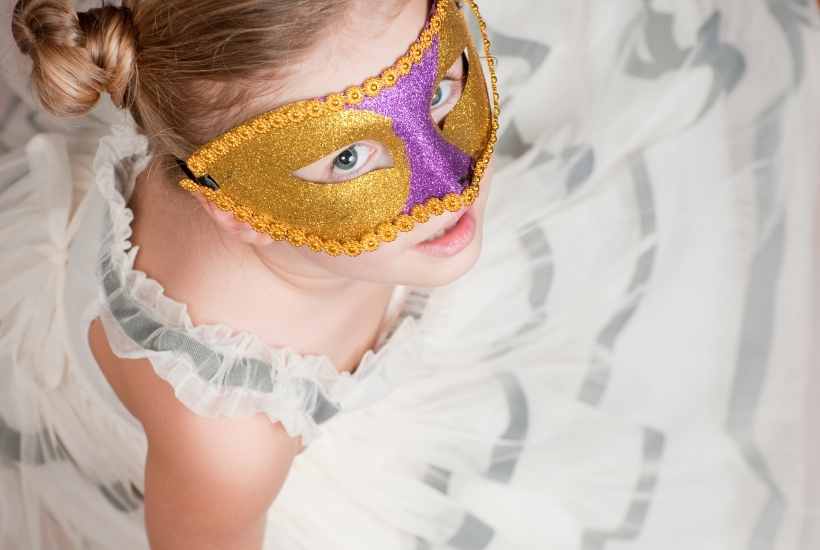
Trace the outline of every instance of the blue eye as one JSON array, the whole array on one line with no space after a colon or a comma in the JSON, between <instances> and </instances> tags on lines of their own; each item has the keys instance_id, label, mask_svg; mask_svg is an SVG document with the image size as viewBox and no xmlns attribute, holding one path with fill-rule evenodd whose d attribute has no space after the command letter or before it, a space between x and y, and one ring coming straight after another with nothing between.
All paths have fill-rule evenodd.
<instances>
[{"instance_id":1,"label":"blue eye","mask_svg":"<svg viewBox=\"0 0 820 550\"><path fill-rule=\"evenodd\" d=\"M336 157L333 163L334 167L342 171L348 172L356 168L359 161L358 145L354 145L345 150Z\"/></svg>"},{"instance_id":2,"label":"blue eye","mask_svg":"<svg viewBox=\"0 0 820 550\"><path fill-rule=\"evenodd\" d=\"M336 174L342 177L349 177L365 169L369 164L376 150L375 148L365 143L357 143L345 149L335 157L332 163L332 171Z\"/></svg>"},{"instance_id":3,"label":"blue eye","mask_svg":"<svg viewBox=\"0 0 820 550\"><path fill-rule=\"evenodd\" d=\"M431 108L434 109L448 102L453 94L453 86L455 83L451 81L442 81L436 89L436 90L431 101Z\"/></svg>"},{"instance_id":4,"label":"blue eye","mask_svg":"<svg viewBox=\"0 0 820 550\"><path fill-rule=\"evenodd\" d=\"M441 87L442 86L438 86L434 95L431 102L431 106L433 107L437 106L440 102L443 95L443 91Z\"/></svg>"}]
</instances>

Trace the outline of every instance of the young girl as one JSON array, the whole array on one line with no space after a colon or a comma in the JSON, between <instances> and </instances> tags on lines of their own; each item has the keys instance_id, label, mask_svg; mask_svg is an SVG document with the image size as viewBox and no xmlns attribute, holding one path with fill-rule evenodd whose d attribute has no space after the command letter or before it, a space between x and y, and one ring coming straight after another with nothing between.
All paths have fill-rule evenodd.
<instances>
[{"instance_id":1,"label":"young girl","mask_svg":"<svg viewBox=\"0 0 820 550\"><path fill-rule=\"evenodd\" d=\"M138 0L79 11L66 0L20 0L10 15L16 44L31 60L32 89L50 113L84 116L107 94L123 115L97 110L70 127L53 125L0 160L0 547L35 549L534 549L813 549L816 455L808 439L813 220L820 165L817 157L818 13L798 2L691 3L481 2L488 30L474 0L264 0Z\"/></svg>"}]
</instances>

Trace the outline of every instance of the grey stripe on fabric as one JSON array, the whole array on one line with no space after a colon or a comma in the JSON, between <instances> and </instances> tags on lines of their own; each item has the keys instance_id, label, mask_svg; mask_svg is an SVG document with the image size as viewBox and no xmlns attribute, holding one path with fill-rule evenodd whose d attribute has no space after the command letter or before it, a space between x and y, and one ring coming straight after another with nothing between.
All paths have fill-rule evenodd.
<instances>
[{"instance_id":1,"label":"grey stripe on fabric","mask_svg":"<svg viewBox=\"0 0 820 550\"><path fill-rule=\"evenodd\" d=\"M316 397L317 401L312 413L313 420L318 424L322 424L335 416L340 410L338 406L334 404L321 392L316 392ZM305 380L304 383L309 385L309 381Z\"/></svg>"},{"instance_id":2,"label":"grey stripe on fabric","mask_svg":"<svg viewBox=\"0 0 820 550\"><path fill-rule=\"evenodd\" d=\"M530 306L533 310L537 310L545 306L554 276L554 267L552 261L552 250L544 229L536 225L531 225L523 231L518 239L526 251L530 262L531 278L531 285L529 295Z\"/></svg>"},{"instance_id":3,"label":"grey stripe on fabric","mask_svg":"<svg viewBox=\"0 0 820 550\"><path fill-rule=\"evenodd\" d=\"M504 388L505 394L507 399L510 417L507 429L501 437L504 442L500 442L493 448L490 467L487 473L487 477L500 482L509 482L512 478L516 466L518 462L521 449L526 438L529 426L529 410L526 395L517 377L510 373L499 373L497 377Z\"/></svg>"},{"instance_id":4,"label":"grey stripe on fabric","mask_svg":"<svg viewBox=\"0 0 820 550\"><path fill-rule=\"evenodd\" d=\"M502 483L510 481L519 458L519 452L528 432L529 416L526 395L517 377L510 373L498 373L497 378L504 388L510 415L508 425L499 442L492 450L490 465L485 475L489 478ZM474 515L467 513L458 531L447 544L453 548L461 550L481 550L489 546L495 534L493 529ZM453 473L449 470L430 464L422 479L425 484L443 494L448 494ZM417 550L433 548L430 542L418 537L415 542ZM521 443L508 443L515 440Z\"/></svg>"},{"instance_id":5,"label":"grey stripe on fabric","mask_svg":"<svg viewBox=\"0 0 820 550\"><path fill-rule=\"evenodd\" d=\"M579 401L596 406L600 404L608 388L612 373L611 357L618 339L637 311L644 296L646 287L653 273L657 250L654 244L641 254L636 262L630 282L624 296L624 304L610 319L599 334L596 341L596 348L590 361L590 365L579 392ZM642 153L637 153L631 160L630 164L634 187L635 202L638 210L641 239L650 239L656 232L656 220L654 208L654 198L646 161Z\"/></svg>"},{"instance_id":6,"label":"grey stripe on fabric","mask_svg":"<svg viewBox=\"0 0 820 550\"><path fill-rule=\"evenodd\" d=\"M571 167L568 171L565 184L567 194L570 195L580 190L583 184L587 182L594 172L596 164L596 155L594 149L587 145L572 146L563 152L564 162L571 163Z\"/></svg>"},{"instance_id":7,"label":"grey stripe on fabric","mask_svg":"<svg viewBox=\"0 0 820 550\"><path fill-rule=\"evenodd\" d=\"M701 110L699 118L709 112L722 94L731 94L743 78L747 69L746 57L735 47L720 40L723 17L721 11L716 11L704 24L699 31L699 41L694 53L693 66L708 66L713 69L714 77L712 88Z\"/></svg>"},{"instance_id":8,"label":"grey stripe on fabric","mask_svg":"<svg viewBox=\"0 0 820 550\"><path fill-rule=\"evenodd\" d=\"M17 152L9 156L0 160L5 165L0 173L0 193L4 193L16 185L20 184L25 185L27 182L20 181L30 173L29 158L22 156ZM7 148L10 152L13 148ZM35 191L33 188L28 191ZM0 156L5 156L4 152Z\"/></svg>"},{"instance_id":9,"label":"grey stripe on fabric","mask_svg":"<svg viewBox=\"0 0 820 550\"><path fill-rule=\"evenodd\" d=\"M530 71L534 72L538 70L547 58L550 52L550 47L546 44L540 42L506 34L496 30L490 30L489 33L493 51L498 55L503 56L518 57L526 60L530 67Z\"/></svg>"},{"instance_id":10,"label":"grey stripe on fabric","mask_svg":"<svg viewBox=\"0 0 820 550\"><path fill-rule=\"evenodd\" d=\"M447 494L449 490L449 486L452 476L452 472L449 471L434 465L430 465L425 473L423 479L424 483L443 494Z\"/></svg>"},{"instance_id":11,"label":"grey stripe on fabric","mask_svg":"<svg viewBox=\"0 0 820 550\"><path fill-rule=\"evenodd\" d=\"M528 431L529 413L526 396L520 383L515 376L509 373L501 373L497 377L504 388L510 413L510 417L507 428L500 438L500 442L495 445L491 453L490 465L485 475L495 481L506 483L510 481L519 458L520 451ZM443 494L447 494L452 476L452 472L434 465L429 465L423 477L423 482ZM520 443L509 443L514 440Z\"/></svg>"},{"instance_id":12,"label":"grey stripe on fabric","mask_svg":"<svg viewBox=\"0 0 820 550\"><path fill-rule=\"evenodd\" d=\"M139 346L147 350L157 352L178 352L187 355L195 366L195 373L207 383L217 376L225 360L224 355L210 348L184 331L167 327L153 319L125 289L123 282L112 267L110 256L103 252L99 267L102 285L108 300L109 309L125 334ZM219 380L219 384L226 387L240 387L263 393L271 393L275 390L276 372L272 365L254 358L244 357L236 360L232 368ZM340 411L339 407L326 398L316 381L302 379L306 392L313 392L318 397L310 416L318 424L326 422ZM110 248L110 240L102 245L105 252ZM111 227L110 213L105 226Z\"/></svg>"},{"instance_id":13,"label":"grey stripe on fabric","mask_svg":"<svg viewBox=\"0 0 820 550\"><path fill-rule=\"evenodd\" d=\"M71 460L69 453L58 435L44 430L36 439L38 444L35 448L35 453L34 462L40 465L52 461Z\"/></svg>"},{"instance_id":14,"label":"grey stripe on fabric","mask_svg":"<svg viewBox=\"0 0 820 550\"><path fill-rule=\"evenodd\" d=\"M22 106L22 101L16 95L12 93L9 103L0 115L0 131L5 130L10 124L12 118ZM6 87L5 91L9 91Z\"/></svg>"},{"instance_id":15,"label":"grey stripe on fabric","mask_svg":"<svg viewBox=\"0 0 820 550\"><path fill-rule=\"evenodd\" d=\"M769 496L759 515L749 541L749 550L770 550L776 547L778 534L782 528L788 503L782 490L776 482L765 457L753 438L755 419L759 409L770 360L775 318L777 284L782 273L786 238L786 212L779 208L776 189L779 167L774 164L774 158L782 147L782 127L786 106L792 90L786 91L758 116L754 148L754 155L757 165L754 175L756 179L758 234L765 237L750 266L750 278L745 297L744 319L738 344L739 349L727 418L727 430L735 441L748 465L769 491ZM767 0L770 13L781 28L791 54L793 71L792 88L798 87L804 79L805 63L805 46L802 33L808 24L807 19L801 16L797 3L783 0ZM806 2L802 2L802 9L815 9Z\"/></svg>"},{"instance_id":16,"label":"grey stripe on fabric","mask_svg":"<svg viewBox=\"0 0 820 550\"><path fill-rule=\"evenodd\" d=\"M624 68L626 73L644 79L657 79L667 72L680 68L690 53L688 49L680 48L675 39L675 15L655 10L648 0L644 4L644 16L640 22L643 27L644 36L642 42L645 47L647 55L641 55L637 50L632 53ZM635 31L630 29L630 33Z\"/></svg>"},{"instance_id":17,"label":"grey stripe on fabric","mask_svg":"<svg viewBox=\"0 0 820 550\"><path fill-rule=\"evenodd\" d=\"M45 133L50 130L37 120L40 115L40 111L36 109L31 111L27 114L26 118L30 125L30 130L32 134L41 133Z\"/></svg>"},{"instance_id":18,"label":"grey stripe on fabric","mask_svg":"<svg viewBox=\"0 0 820 550\"><path fill-rule=\"evenodd\" d=\"M805 69L806 50L803 38L803 29L811 26L811 18L808 10L815 10L814 0L766 0L770 13L781 28L788 44L792 59L794 85L801 83L804 77Z\"/></svg>"},{"instance_id":19,"label":"grey stripe on fabric","mask_svg":"<svg viewBox=\"0 0 820 550\"><path fill-rule=\"evenodd\" d=\"M128 513L135 511L142 507L142 499L140 494L132 484L128 488L121 482L116 482L109 486L100 485L99 490L112 506L121 512Z\"/></svg>"},{"instance_id":20,"label":"grey stripe on fabric","mask_svg":"<svg viewBox=\"0 0 820 550\"><path fill-rule=\"evenodd\" d=\"M491 29L488 34L493 45L492 49L495 55L506 57L522 58L529 66L528 73L522 76L521 80L529 78L543 65L550 52L550 48L547 44L510 35ZM523 155L532 147L532 143L527 143L514 120L500 134L496 150L500 156L519 157ZM506 94L502 94L502 109L512 98ZM544 158L540 158L538 162L543 162ZM515 82L507 82L508 86ZM475 27L472 31L479 31Z\"/></svg>"},{"instance_id":21,"label":"grey stripe on fabric","mask_svg":"<svg viewBox=\"0 0 820 550\"><path fill-rule=\"evenodd\" d=\"M1 417L0 419L0 456L4 461L11 462L20 462L22 458L22 437L20 432L11 428Z\"/></svg>"},{"instance_id":22,"label":"grey stripe on fabric","mask_svg":"<svg viewBox=\"0 0 820 550\"><path fill-rule=\"evenodd\" d=\"M58 435L43 431L35 436L27 437L27 441L36 442L36 445L23 449L23 435L0 418L0 456L7 461L35 466L42 466L49 462L71 460L70 455Z\"/></svg>"},{"instance_id":23,"label":"grey stripe on fabric","mask_svg":"<svg viewBox=\"0 0 820 550\"><path fill-rule=\"evenodd\" d=\"M488 33L492 46L492 55L506 57L516 57L524 60L529 66L528 72L514 80L505 82L508 86L527 79L541 68L551 51L550 47L544 43L500 32L496 29L488 29ZM469 16L467 18L472 36L482 37L476 17ZM501 104L502 109L512 98L502 93ZM483 51L481 45L477 41L476 45Z\"/></svg>"},{"instance_id":24,"label":"grey stripe on fabric","mask_svg":"<svg viewBox=\"0 0 820 550\"><path fill-rule=\"evenodd\" d=\"M621 309L615 313L597 337L596 348L578 396L579 400L593 406L599 406L608 388L612 374L612 358L618 339L637 311L644 296L647 285L652 275L657 253L655 244L641 254L635 264L632 276L624 297L625 302ZM639 536L652 502L659 466L662 459L665 439L661 432L644 427L643 461L641 473L635 487L634 493L621 526L613 531L586 529L582 535L582 550L603 550L610 540L634 539ZM649 239L656 233L657 225L651 180L643 153L636 153L630 163L634 189L634 195L639 214L639 224L641 239Z\"/></svg>"},{"instance_id":25,"label":"grey stripe on fabric","mask_svg":"<svg viewBox=\"0 0 820 550\"><path fill-rule=\"evenodd\" d=\"M495 534L494 529L472 514L466 512L463 521L456 532L447 543L450 547L460 550L482 550L488 547ZM424 483L443 494L447 494L453 473L437 466L430 465L423 478ZM416 550L422 550L432 549L432 543L420 537L416 537Z\"/></svg>"},{"instance_id":26,"label":"grey stripe on fabric","mask_svg":"<svg viewBox=\"0 0 820 550\"><path fill-rule=\"evenodd\" d=\"M78 474L84 476L58 436L43 430L36 435L26 435L25 440L36 442L31 456L24 456L23 445L24 434L10 426L4 419L0 416L0 463L9 464L23 464L27 466L40 467L56 462L68 462L74 465ZM142 505L143 496L132 483L127 490L122 482L116 482L109 486L97 482L97 488L100 492L112 506L121 512L128 513L138 510Z\"/></svg>"},{"instance_id":27,"label":"grey stripe on fabric","mask_svg":"<svg viewBox=\"0 0 820 550\"><path fill-rule=\"evenodd\" d=\"M466 514L463 522L457 533L452 537L448 543L452 548L459 550L482 550L487 548L495 535L495 531L487 524L477 517L471 514Z\"/></svg>"},{"instance_id":28,"label":"grey stripe on fabric","mask_svg":"<svg viewBox=\"0 0 820 550\"><path fill-rule=\"evenodd\" d=\"M582 550L603 550L608 542L616 540L623 541L636 539L640 534L645 523L650 508L653 495L658 479L659 465L663 457L665 444L665 438L662 433L645 427L643 437L643 464L641 473L635 485L634 494L621 525L613 530L600 530L588 529L583 532L581 546Z\"/></svg>"},{"instance_id":29,"label":"grey stripe on fabric","mask_svg":"<svg viewBox=\"0 0 820 550\"><path fill-rule=\"evenodd\" d=\"M769 491L769 495L759 515L749 541L749 550L769 550L775 548L778 533L783 523L787 504L783 493L774 478L762 452L753 439L754 426L764 387L771 354L776 304L776 288L782 272L786 236L784 212L776 207L777 171L772 158L778 152L781 142L781 129L785 96L759 118L755 144L757 205L758 235L765 236L762 247L758 250L750 266L750 280L746 290L744 311L738 346L738 352L727 417L727 430L738 446L746 462Z\"/></svg>"},{"instance_id":30,"label":"grey stripe on fabric","mask_svg":"<svg viewBox=\"0 0 820 550\"><path fill-rule=\"evenodd\" d=\"M516 157L520 157L527 153L532 144L525 141L516 122L512 121L499 137L496 149L497 153L502 156Z\"/></svg>"},{"instance_id":31,"label":"grey stripe on fabric","mask_svg":"<svg viewBox=\"0 0 820 550\"><path fill-rule=\"evenodd\" d=\"M528 297L531 311L529 316L516 330L514 336L493 343L494 350L483 357L482 360L492 360L503 356L514 350L515 345L515 338L523 336L541 327L547 321L546 305L554 279L553 251L544 229L540 226L534 223L521 228L519 236L519 243L524 249L528 258L530 274L530 287Z\"/></svg>"},{"instance_id":32,"label":"grey stripe on fabric","mask_svg":"<svg viewBox=\"0 0 820 550\"><path fill-rule=\"evenodd\" d=\"M708 16L698 30L698 41L694 47L682 48L677 44L675 37L676 14L656 11L648 0L645 4L645 15L639 23L642 24L644 36L640 42L641 48L635 48L625 67L627 73L642 79L657 79L674 71L680 71L688 62L693 67L708 67L712 69L714 76L711 89L702 106L697 118L699 119L715 105L721 95L731 93L742 79L746 72L747 66L746 59L738 48L722 40L721 35L723 16L720 10L716 10Z\"/></svg>"}]
</instances>

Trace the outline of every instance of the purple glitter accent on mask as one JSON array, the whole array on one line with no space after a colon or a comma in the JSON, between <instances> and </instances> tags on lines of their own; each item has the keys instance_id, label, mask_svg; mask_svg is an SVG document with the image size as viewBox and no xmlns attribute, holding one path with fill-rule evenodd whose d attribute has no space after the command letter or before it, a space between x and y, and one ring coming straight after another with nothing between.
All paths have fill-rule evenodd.
<instances>
[{"instance_id":1,"label":"purple glitter accent on mask","mask_svg":"<svg viewBox=\"0 0 820 550\"><path fill-rule=\"evenodd\" d=\"M394 132L404 141L411 170L409 194L404 213L409 214L413 206L424 202L431 197L443 197L449 193L461 193L470 182L473 162L471 157L443 137L430 112L430 105L435 91L434 87L438 73L439 37L435 37L434 41L425 53L420 63L414 64L409 74L403 77L392 87L384 90L375 98L366 98L360 105L347 106L351 109L371 111L392 118Z\"/></svg>"}]
</instances>

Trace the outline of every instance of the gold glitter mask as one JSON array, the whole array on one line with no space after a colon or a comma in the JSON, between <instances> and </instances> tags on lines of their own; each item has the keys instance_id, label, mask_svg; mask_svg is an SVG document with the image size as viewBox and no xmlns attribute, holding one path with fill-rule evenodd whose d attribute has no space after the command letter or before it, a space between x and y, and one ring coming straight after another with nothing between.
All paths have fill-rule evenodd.
<instances>
[{"instance_id":1,"label":"gold glitter mask","mask_svg":"<svg viewBox=\"0 0 820 550\"><path fill-rule=\"evenodd\" d=\"M342 254L356 256L395 239L399 231L411 231L415 225L447 211L457 211L474 203L497 137L499 94L486 28L474 0L468 0L480 31L492 89L492 110L482 61L469 30L466 15L453 0L437 0L428 20L418 39L394 65L360 85L322 98L294 102L252 118L197 149L186 162L177 159L187 176L179 182L182 187L204 195L207 199L269 237L335 256ZM341 181L309 181L300 176L305 168L341 150L348 161L356 157L356 143L379 143L389 155L393 163ZM446 72L462 58L466 69L461 96L439 125L431 117L431 101L440 94Z\"/></svg>"}]
</instances>

